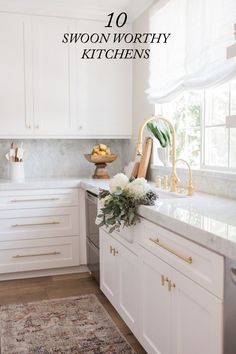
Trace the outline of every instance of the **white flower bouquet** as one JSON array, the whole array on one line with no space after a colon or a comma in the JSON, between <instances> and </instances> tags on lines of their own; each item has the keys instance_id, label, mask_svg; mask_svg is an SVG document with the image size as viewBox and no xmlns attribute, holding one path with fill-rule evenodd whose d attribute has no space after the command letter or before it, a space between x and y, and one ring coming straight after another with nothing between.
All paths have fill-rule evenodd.
<instances>
[{"instance_id":1,"label":"white flower bouquet","mask_svg":"<svg viewBox=\"0 0 236 354\"><path fill-rule=\"evenodd\" d=\"M121 173L119 173L112 178L109 185L109 191L102 191L99 195L99 209L96 223L99 227L106 226L110 233L117 229L118 231L122 225L122 227L127 227L135 225L139 222L139 218L136 212L137 207L140 205L154 205L158 197L156 193L151 190L144 178L131 179L129 180L127 176Z\"/></svg>"}]
</instances>

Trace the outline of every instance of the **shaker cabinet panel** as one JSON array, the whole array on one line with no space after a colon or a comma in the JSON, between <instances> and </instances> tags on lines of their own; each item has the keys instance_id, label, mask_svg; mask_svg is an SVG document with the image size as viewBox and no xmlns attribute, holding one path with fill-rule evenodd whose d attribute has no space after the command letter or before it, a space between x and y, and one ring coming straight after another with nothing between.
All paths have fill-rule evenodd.
<instances>
[{"instance_id":1,"label":"shaker cabinet panel","mask_svg":"<svg viewBox=\"0 0 236 354\"><path fill-rule=\"evenodd\" d=\"M117 260L113 255L112 251L115 247L114 246L114 242L111 237L102 230L100 233L100 283L101 289L113 305L116 306L117 288L118 265Z\"/></svg>"},{"instance_id":2,"label":"shaker cabinet panel","mask_svg":"<svg viewBox=\"0 0 236 354\"><path fill-rule=\"evenodd\" d=\"M5 137L14 135L17 133L18 135L27 136L33 133L32 128L33 128L31 120L32 118L31 106L29 89L30 77L30 63L28 62L29 56L29 22L28 18L20 15L13 15L0 13L0 83L0 136Z\"/></svg>"},{"instance_id":3,"label":"shaker cabinet panel","mask_svg":"<svg viewBox=\"0 0 236 354\"><path fill-rule=\"evenodd\" d=\"M0 120L1 126L0 137L55 137L68 138L73 137L92 138L107 137L126 138L132 136L132 116L131 112L132 96L132 60L86 59L81 58L83 49L123 49L124 44L112 44L112 39L107 43L62 43L65 33L106 33L105 22L86 20L76 20L63 18L0 13L0 110Z\"/></svg>"},{"instance_id":4,"label":"shaker cabinet panel","mask_svg":"<svg viewBox=\"0 0 236 354\"><path fill-rule=\"evenodd\" d=\"M132 113L131 109L132 99L132 60L118 59L104 59L104 56L100 59L81 59L84 49L117 49L121 50L127 46L125 43L117 44L112 43L112 29L105 28L106 23L95 21L81 20L76 23L76 32L81 33L111 33L111 36L108 43L99 43L93 44L89 43L83 44L73 44L76 54L76 70L75 74L76 82L76 86L77 120L77 129L80 135L85 136L97 137L102 136L113 137L111 136L130 137L132 134ZM128 27L127 31L131 31Z\"/></svg>"},{"instance_id":5,"label":"shaker cabinet panel","mask_svg":"<svg viewBox=\"0 0 236 354\"><path fill-rule=\"evenodd\" d=\"M171 354L171 293L167 289L167 279L170 277L171 269L167 264L145 251L142 251L140 267L140 282L139 286L141 287L140 306L141 315L140 316L140 324L141 328L140 339L142 344L149 354Z\"/></svg>"},{"instance_id":6,"label":"shaker cabinet panel","mask_svg":"<svg viewBox=\"0 0 236 354\"><path fill-rule=\"evenodd\" d=\"M131 252L119 242L116 241L111 235L107 234L104 230L100 230L100 283L101 289L131 329L137 336L138 332L138 326L137 322L138 312L138 275L137 271L138 265L138 258L136 254Z\"/></svg>"},{"instance_id":7,"label":"shaker cabinet panel","mask_svg":"<svg viewBox=\"0 0 236 354\"><path fill-rule=\"evenodd\" d=\"M70 105L70 58L68 45L62 43L63 36L65 32L69 32L69 21L65 19L54 18L34 17L32 22L33 44L33 81L34 103L35 134L45 136L65 136L72 133L73 127Z\"/></svg>"},{"instance_id":8,"label":"shaker cabinet panel","mask_svg":"<svg viewBox=\"0 0 236 354\"><path fill-rule=\"evenodd\" d=\"M177 287L173 289L173 306L172 310L173 316L173 338L172 342L173 346L172 351L173 354L197 354L201 353L214 354L222 354L223 350L223 308L222 301L195 283L176 271L173 271L173 281Z\"/></svg>"},{"instance_id":9,"label":"shaker cabinet panel","mask_svg":"<svg viewBox=\"0 0 236 354\"><path fill-rule=\"evenodd\" d=\"M137 335L138 328L137 324L138 310L138 298L139 294L138 287L138 280L139 280L137 271L138 259L137 255L129 251L127 248L120 244L118 250L119 254L116 256L119 256L119 291L118 306L118 310L121 316L125 321L132 331Z\"/></svg>"}]
</instances>

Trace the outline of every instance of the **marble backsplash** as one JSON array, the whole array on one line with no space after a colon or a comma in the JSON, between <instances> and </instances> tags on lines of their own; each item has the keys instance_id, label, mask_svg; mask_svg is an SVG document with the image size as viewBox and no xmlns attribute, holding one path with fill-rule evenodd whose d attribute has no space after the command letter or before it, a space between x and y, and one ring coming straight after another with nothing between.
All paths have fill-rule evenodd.
<instances>
[{"instance_id":1,"label":"marble backsplash","mask_svg":"<svg viewBox=\"0 0 236 354\"><path fill-rule=\"evenodd\" d=\"M201 170L193 170L192 172L195 191L200 192L206 193L214 195L232 199L236 199L236 175L233 173L225 173L217 171ZM159 166L152 166L149 171L148 179L155 181L156 176L162 176L166 175L170 176L171 172L171 168L167 167ZM186 182L188 178L188 171L182 168L178 168L177 173L180 180L180 184L182 187L186 187Z\"/></svg>"},{"instance_id":2,"label":"marble backsplash","mask_svg":"<svg viewBox=\"0 0 236 354\"><path fill-rule=\"evenodd\" d=\"M91 177L94 171L94 165L88 162L83 155L90 152L93 146L99 143L103 142L111 148L112 152L118 155L118 159L111 164L108 165L108 169L111 176L117 173L122 172L125 165L130 161L131 157L134 158L135 140L108 139L96 140L79 140L73 139L69 140L37 139L31 140L25 139L23 141L26 152L25 159L25 172L26 178L51 177ZM199 170L201 171L193 170L193 180L196 191L203 192L228 198L236 199L236 175L218 172ZM3 139L0 142L0 178L8 179L8 163L5 157L12 141ZM170 168L160 167L156 166L149 169L148 180L155 180L156 175L170 175ZM182 182L185 182L187 178L187 170L178 167L178 174ZM14 140L19 146L22 140Z\"/></svg>"},{"instance_id":3,"label":"marble backsplash","mask_svg":"<svg viewBox=\"0 0 236 354\"><path fill-rule=\"evenodd\" d=\"M93 146L102 142L106 144L111 148L112 152L118 155L118 159L108 166L109 173L112 175L122 171L128 159L127 152L129 148L129 140L124 140L112 139L99 141L97 140L52 140L36 139L34 140L23 140L25 151L26 149L25 160L25 174L26 178L51 177L88 177L92 176L94 169L94 165L88 162L83 155L90 152ZM0 140L0 178L8 178L8 164L5 155L10 148L11 140ZM14 140L19 146L22 140Z\"/></svg>"}]
</instances>

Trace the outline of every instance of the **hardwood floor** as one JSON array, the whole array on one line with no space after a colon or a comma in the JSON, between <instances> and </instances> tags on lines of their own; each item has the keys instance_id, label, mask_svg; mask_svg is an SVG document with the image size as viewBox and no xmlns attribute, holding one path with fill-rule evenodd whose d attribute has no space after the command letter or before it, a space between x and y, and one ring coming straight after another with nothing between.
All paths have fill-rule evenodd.
<instances>
[{"instance_id":1,"label":"hardwood floor","mask_svg":"<svg viewBox=\"0 0 236 354\"><path fill-rule=\"evenodd\" d=\"M137 340L121 318L117 312L104 295L99 288L96 282L90 277L89 273L80 273L78 274L55 276L27 279L6 281L0 282L0 305L15 303L20 303L48 299L68 297L92 293L96 295L115 323L137 354L145 354L146 352L141 346Z\"/></svg>"}]
</instances>

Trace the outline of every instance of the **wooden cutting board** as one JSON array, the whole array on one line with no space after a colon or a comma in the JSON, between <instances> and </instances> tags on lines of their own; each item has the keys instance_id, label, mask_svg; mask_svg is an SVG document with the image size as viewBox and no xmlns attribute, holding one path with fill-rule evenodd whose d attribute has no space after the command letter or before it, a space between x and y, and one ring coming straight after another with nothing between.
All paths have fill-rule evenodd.
<instances>
[{"instance_id":1,"label":"wooden cutting board","mask_svg":"<svg viewBox=\"0 0 236 354\"><path fill-rule=\"evenodd\" d=\"M148 167L150 160L152 149L152 145L153 141L152 138L148 137L145 140L143 148L143 154L141 158L137 177L141 177L146 178Z\"/></svg>"},{"instance_id":2,"label":"wooden cutting board","mask_svg":"<svg viewBox=\"0 0 236 354\"><path fill-rule=\"evenodd\" d=\"M140 162L135 162L131 176L135 178L137 178L139 170Z\"/></svg>"}]
</instances>

